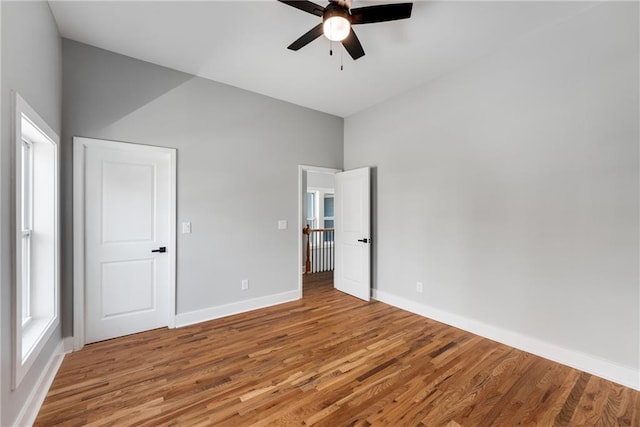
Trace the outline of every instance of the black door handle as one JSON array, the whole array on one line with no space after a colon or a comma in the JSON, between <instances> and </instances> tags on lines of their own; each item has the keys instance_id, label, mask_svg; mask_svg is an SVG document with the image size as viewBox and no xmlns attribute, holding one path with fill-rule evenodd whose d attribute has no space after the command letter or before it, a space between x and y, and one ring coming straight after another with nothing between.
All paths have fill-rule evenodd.
<instances>
[{"instance_id":1,"label":"black door handle","mask_svg":"<svg viewBox=\"0 0 640 427\"><path fill-rule=\"evenodd\" d=\"M364 243L369 243L369 239L365 238L363 239L359 239L356 241Z\"/></svg>"},{"instance_id":2,"label":"black door handle","mask_svg":"<svg viewBox=\"0 0 640 427\"><path fill-rule=\"evenodd\" d=\"M161 253L165 253L166 251L166 247L160 247L160 248L153 250L150 252Z\"/></svg>"}]
</instances>

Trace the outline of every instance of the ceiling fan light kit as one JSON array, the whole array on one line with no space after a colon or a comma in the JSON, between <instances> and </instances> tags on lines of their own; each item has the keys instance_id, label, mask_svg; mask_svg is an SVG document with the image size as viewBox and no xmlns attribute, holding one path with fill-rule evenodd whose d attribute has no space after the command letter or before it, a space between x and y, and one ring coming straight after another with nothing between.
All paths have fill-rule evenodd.
<instances>
[{"instance_id":1,"label":"ceiling fan light kit","mask_svg":"<svg viewBox=\"0 0 640 427\"><path fill-rule=\"evenodd\" d=\"M343 41L349 34L351 27L350 17L348 11L339 6L337 6L331 3L326 9L323 15L323 33L330 41Z\"/></svg>"},{"instance_id":2,"label":"ceiling fan light kit","mask_svg":"<svg viewBox=\"0 0 640 427\"><path fill-rule=\"evenodd\" d=\"M308 13L322 17L323 21L292 43L288 48L296 51L323 35L332 41L341 42L345 49L355 61L365 55L364 50L352 27L355 25L390 21L411 18L412 3L396 3L370 6L366 7L351 9L351 0L329 0L329 5L323 7L307 0L277 0L283 3Z\"/></svg>"}]
</instances>

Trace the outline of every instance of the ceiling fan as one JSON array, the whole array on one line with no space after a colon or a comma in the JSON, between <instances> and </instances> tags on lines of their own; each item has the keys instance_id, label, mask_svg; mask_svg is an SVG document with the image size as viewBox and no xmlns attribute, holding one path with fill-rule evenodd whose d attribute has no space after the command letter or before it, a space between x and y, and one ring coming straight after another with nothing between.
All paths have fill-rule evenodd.
<instances>
[{"instance_id":1,"label":"ceiling fan","mask_svg":"<svg viewBox=\"0 0 640 427\"><path fill-rule=\"evenodd\" d=\"M322 22L293 42L288 48L295 51L305 46L317 38L324 34L329 40L341 42L352 58L356 60L365 55L363 48L352 27L354 25L383 22L410 18L413 4L407 3L384 4L351 9L351 0L329 0L328 6L324 7L307 0L288 1L284 0L277 0L283 3L322 18Z\"/></svg>"}]
</instances>

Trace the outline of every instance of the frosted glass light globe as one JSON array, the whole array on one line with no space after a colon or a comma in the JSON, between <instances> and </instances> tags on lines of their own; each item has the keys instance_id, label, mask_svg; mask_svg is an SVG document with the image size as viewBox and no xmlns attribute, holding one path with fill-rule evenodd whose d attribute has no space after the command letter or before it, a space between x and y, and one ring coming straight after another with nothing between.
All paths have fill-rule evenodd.
<instances>
[{"instance_id":1,"label":"frosted glass light globe","mask_svg":"<svg viewBox=\"0 0 640 427\"><path fill-rule=\"evenodd\" d=\"M323 31L325 35L329 40L334 41L341 41L345 39L349 34L350 30L350 24L349 20L341 16L332 16L324 21L323 27Z\"/></svg>"}]
</instances>

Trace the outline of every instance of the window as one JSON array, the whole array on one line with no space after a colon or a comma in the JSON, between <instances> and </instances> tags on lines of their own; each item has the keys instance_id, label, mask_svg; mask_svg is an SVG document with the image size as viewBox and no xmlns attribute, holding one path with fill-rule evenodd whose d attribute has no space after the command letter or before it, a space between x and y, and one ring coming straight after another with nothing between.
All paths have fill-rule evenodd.
<instances>
[{"instance_id":1,"label":"window","mask_svg":"<svg viewBox=\"0 0 640 427\"><path fill-rule=\"evenodd\" d=\"M334 228L334 194L325 194L324 197L324 228Z\"/></svg>"},{"instance_id":2,"label":"window","mask_svg":"<svg viewBox=\"0 0 640 427\"><path fill-rule=\"evenodd\" d=\"M306 215L306 224L312 229L317 228L317 193L313 192L307 192Z\"/></svg>"},{"instance_id":3,"label":"window","mask_svg":"<svg viewBox=\"0 0 640 427\"><path fill-rule=\"evenodd\" d=\"M326 188L309 188L307 194L306 216L309 227L313 229L320 229L318 228L330 229L334 228L334 189ZM333 233L323 233L324 242L333 242ZM312 244L319 244L319 241L312 240Z\"/></svg>"},{"instance_id":4,"label":"window","mask_svg":"<svg viewBox=\"0 0 640 427\"><path fill-rule=\"evenodd\" d=\"M59 287L58 166L58 137L26 102L16 93L15 98L15 166L16 189L15 208L16 252L15 303L15 345L14 388L18 386L59 323Z\"/></svg>"},{"instance_id":5,"label":"window","mask_svg":"<svg viewBox=\"0 0 640 427\"><path fill-rule=\"evenodd\" d=\"M306 207L306 222L311 229L324 228L334 228L334 189L324 188L309 188L307 192Z\"/></svg>"}]
</instances>

